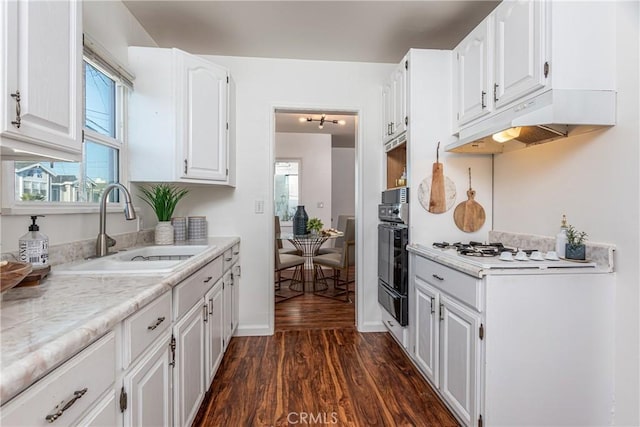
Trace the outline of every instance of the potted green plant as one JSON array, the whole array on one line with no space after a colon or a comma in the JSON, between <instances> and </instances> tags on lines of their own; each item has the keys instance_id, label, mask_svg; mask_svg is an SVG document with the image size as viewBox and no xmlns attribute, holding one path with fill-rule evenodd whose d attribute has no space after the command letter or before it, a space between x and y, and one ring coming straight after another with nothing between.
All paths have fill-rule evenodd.
<instances>
[{"instance_id":1,"label":"potted green plant","mask_svg":"<svg viewBox=\"0 0 640 427\"><path fill-rule=\"evenodd\" d=\"M587 233L583 231L577 231L573 225L569 225L566 232L567 238L565 257L568 259L585 260L586 251L584 242L585 242L587 237Z\"/></svg>"},{"instance_id":2,"label":"potted green plant","mask_svg":"<svg viewBox=\"0 0 640 427\"><path fill-rule=\"evenodd\" d=\"M314 218L309 219L307 223L307 231L314 235L319 233L323 226L323 225L322 221L318 218L316 217L312 217Z\"/></svg>"},{"instance_id":3,"label":"potted green plant","mask_svg":"<svg viewBox=\"0 0 640 427\"><path fill-rule=\"evenodd\" d=\"M151 207L157 216L158 223L155 229L155 243L160 245L165 244L173 244L174 240L174 231L171 223L171 219L178 202L188 193L188 190L177 188L169 184L163 183L152 185L148 188L140 186L140 192L142 193L139 197Z\"/></svg>"}]
</instances>

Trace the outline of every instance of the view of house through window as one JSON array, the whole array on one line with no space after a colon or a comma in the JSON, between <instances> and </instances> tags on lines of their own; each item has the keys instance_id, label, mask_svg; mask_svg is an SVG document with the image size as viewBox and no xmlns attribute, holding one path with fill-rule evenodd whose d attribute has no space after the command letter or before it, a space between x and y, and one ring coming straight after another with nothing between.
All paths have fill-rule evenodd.
<instances>
[{"instance_id":1,"label":"view of house through window","mask_svg":"<svg viewBox=\"0 0 640 427\"><path fill-rule=\"evenodd\" d=\"M274 184L275 206L275 215L280 217L280 221L292 221L296 208L299 203L299 184L300 164L300 160L277 160L275 164L275 180Z\"/></svg>"},{"instance_id":2,"label":"view of house through window","mask_svg":"<svg viewBox=\"0 0 640 427\"><path fill-rule=\"evenodd\" d=\"M102 192L108 184L119 181L119 157L122 141L118 132L121 107L124 97L119 91L124 91L123 87L114 79L88 62L84 62L84 96L85 94L83 162L15 161L15 197L17 201L74 202L85 202L94 203L99 202ZM110 194L110 202L118 202L118 195L115 191Z\"/></svg>"}]
</instances>

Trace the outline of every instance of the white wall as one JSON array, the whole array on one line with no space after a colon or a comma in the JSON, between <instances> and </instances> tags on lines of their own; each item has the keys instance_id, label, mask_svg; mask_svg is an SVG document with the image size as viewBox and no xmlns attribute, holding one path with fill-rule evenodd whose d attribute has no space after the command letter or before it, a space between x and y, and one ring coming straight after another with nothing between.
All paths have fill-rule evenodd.
<instances>
[{"instance_id":1,"label":"white wall","mask_svg":"<svg viewBox=\"0 0 640 427\"><path fill-rule=\"evenodd\" d=\"M338 216L343 214L350 215L355 214L355 165L356 167L355 149L351 148L346 148L336 147L332 149L332 167L331 171L332 177L332 201L331 214L332 220L331 227L336 228L337 226Z\"/></svg>"},{"instance_id":2,"label":"white wall","mask_svg":"<svg viewBox=\"0 0 640 427\"><path fill-rule=\"evenodd\" d=\"M182 208L208 215L210 234L237 235L242 238L242 254L243 276L241 281L239 334L270 334L273 329L273 238L272 199L275 121L274 108L346 110L358 112L361 126L358 138L362 149L357 152L362 187L358 194L358 208L363 213L359 217L358 236L362 243L358 264L362 270L358 272L358 279L363 286L356 303L361 316L357 320L360 330L381 330L380 309L377 302L376 279L377 204L379 198L382 148L379 139L381 124L381 83L391 72L394 65L336 62L208 56L211 61L229 68L236 83L237 185L236 190L201 187L194 189ZM255 200L263 200L265 204L264 214L254 214ZM322 85L312 84L322 80Z\"/></svg>"},{"instance_id":3,"label":"white wall","mask_svg":"<svg viewBox=\"0 0 640 427\"><path fill-rule=\"evenodd\" d=\"M331 135L327 134L283 133L276 133L275 138L276 145L275 150L275 158L296 159L301 160L299 205L304 205L309 218L318 217L327 229L331 221L332 178L331 171ZM319 207L320 202L324 207Z\"/></svg>"},{"instance_id":4,"label":"white wall","mask_svg":"<svg viewBox=\"0 0 640 427\"><path fill-rule=\"evenodd\" d=\"M118 62L125 66L127 65L127 46L134 43L138 45L151 46L156 45L148 34L133 17L125 6L120 1L91 1L83 3L83 21L84 31L91 35L93 39L109 51ZM99 229L98 213L64 214L57 212L46 212L46 217L38 219L40 230L49 237L50 246L58 244L93 238L97 236ZM29 216L35 212L30 212L24 215L1 215L1 252L8 252L16 251L19 237L28 231L27 227L31 222ZM115 234L134 231L137 229L137 221L126 221L122 212L108 214L107 223L107 231L111 234ZM134 200L136 207L140 204L139 200Z\"/></svg>"},{"instance_id":5,"label":"white wall","mask_svg":"<svg viewBox=\"0 0 640 427\"><path fill-rule=\"evenodd\" d=\"M639 167L640 163L639 98L639 2L618 2L617 7L617 125L606 130L570 138L495 157L495 229L553 236L558 231L562 214L566 214L569 223L587 232L591 241L617 244L615 256L617 276L615 346L615 373L616 401L615 424L622 426L640 425L639 403L640 399L639 387L640 363L639 345L640 297L639 289L640 187Z\"/></svg>"}]
</instances>

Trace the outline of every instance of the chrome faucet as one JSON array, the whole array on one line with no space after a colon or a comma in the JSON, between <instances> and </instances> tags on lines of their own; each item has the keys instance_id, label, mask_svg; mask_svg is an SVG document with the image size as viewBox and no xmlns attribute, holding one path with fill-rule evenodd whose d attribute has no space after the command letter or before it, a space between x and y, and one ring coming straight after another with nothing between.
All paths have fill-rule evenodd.
<instances>
[{"instance_id":1,"label":"chrome faucet","mask_svg":"<svg viewBox=\"0 0 640 427\"><path fill-rule=\"evenodd\" d=\"M100 205L100 227L96 242L96 257L101 257L108 254L108 248L114 246L117 241L106 234L106 204L108 195L113 189L118 188L122 191L125 201L124 215L127 220L132 220L136 218L136 214L131 200L131 196L126 187L119 183L115 183L107 186L102 194Z\"/></svg>"}]
</instances>

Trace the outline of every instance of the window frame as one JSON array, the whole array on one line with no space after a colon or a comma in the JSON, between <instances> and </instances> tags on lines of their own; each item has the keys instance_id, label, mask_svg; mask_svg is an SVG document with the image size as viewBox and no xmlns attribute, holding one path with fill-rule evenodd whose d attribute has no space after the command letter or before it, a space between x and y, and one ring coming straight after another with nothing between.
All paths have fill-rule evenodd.
<instances>
[{"instance_id":1,"label":"window frame","mask_svg":"<svg viewBox=\"0 0 640 427\"><path fill-rule=\"evenodd\" d=\"M86 169L86 155L85 144L87 140L118 150L118 183L128 183L128 113L129 85L116 75L85 54L83 58L82 105L82 167ZM85 127L85 62L107 76L115 82L115 138L99 133ZM2 214L7 215L88 213L98 213L100 209L100 202L48 202L15 200L15 161L2 161ZM114 212L121 211L124 207L124 202L107 202L107 212ZM84 180L84 170L80 178Z\"/></svg>"},{"instance_id":2,"label":"window frame","mask_svg":"<svg viewBox=\"0 0 640 427\"><path fill-rule=\"evenodd\" d=\"M274 213L275 211L276 202L275 199L275 171L277 163L292 163L294 162L298 164L298 200L300 204L302 189L302 166L303 168L302 158L288 157L276 157L274 164L274 178L273 176L274 184L274 201L273 199L274 207ZM294 220L285 221L281 219L280 222L281 226L292 226Z\"/></svg>"}]
</instances>

